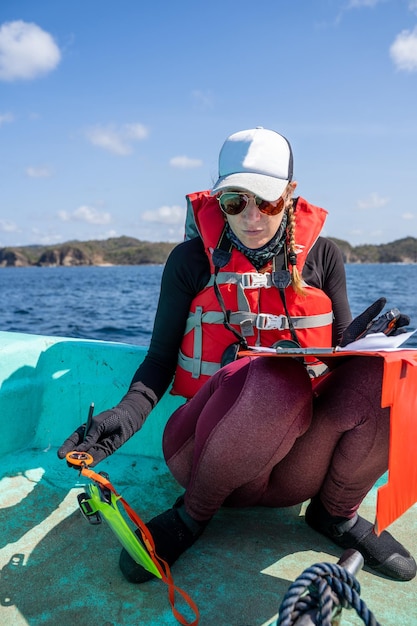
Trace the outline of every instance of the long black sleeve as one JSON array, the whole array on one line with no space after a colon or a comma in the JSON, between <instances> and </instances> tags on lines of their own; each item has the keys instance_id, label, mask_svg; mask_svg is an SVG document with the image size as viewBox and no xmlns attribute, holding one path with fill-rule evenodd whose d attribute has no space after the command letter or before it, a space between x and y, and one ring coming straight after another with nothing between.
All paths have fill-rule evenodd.
<instances>
[{"instance_id":1,"label":"long black sleeve","mask_svg":"<svg viewBox=\"0 0 417 626\"><path fill-rule=\"evenodd\" d=\"M344 329L349 325L352 317L347 295L346 282L346 274L342 255L340 250L335 243L330 240L320 236L308 254L303 272L303 278L310 285L322 289L331 300L334 316L332 345L336 346L339 342Z\"/></svg>"},{"instance_id":2,"label":"long black sleeve","mask_svg":"<svg viewBox=\"0 0 417 626\"><path fill-rule=\"evenodd\" d=\"M198 237L182 243L175 247L168 258L162 277L160 294L149 351L133 377L132 383L140 381L146 386L153 390L159 400L172 381L174 375L181 343L192 300L206 285L210 277L210 268L201 239Z\"/></svg>"}]
</instances>

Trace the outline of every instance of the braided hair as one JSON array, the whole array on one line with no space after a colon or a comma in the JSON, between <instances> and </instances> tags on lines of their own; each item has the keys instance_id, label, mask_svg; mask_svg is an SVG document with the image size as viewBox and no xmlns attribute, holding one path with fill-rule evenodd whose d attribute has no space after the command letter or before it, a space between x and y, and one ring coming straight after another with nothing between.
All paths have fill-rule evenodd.
<instances>
[{"instance_id":1,"label":"braided hair","mask_svg":"<svg viewBox=\"0 0 417 626\"><path fill-rule=\"evenodd\" d=\"M288 220L287 222L288 244L288 255L289 263L292 267L291 278L292 287L297 294L305 296L306 294L303 284L302 277L296 265L297 257L296 250L295 229L295 212L294 201L291 197L287 209Z\"/></svg>"}]
</instances>

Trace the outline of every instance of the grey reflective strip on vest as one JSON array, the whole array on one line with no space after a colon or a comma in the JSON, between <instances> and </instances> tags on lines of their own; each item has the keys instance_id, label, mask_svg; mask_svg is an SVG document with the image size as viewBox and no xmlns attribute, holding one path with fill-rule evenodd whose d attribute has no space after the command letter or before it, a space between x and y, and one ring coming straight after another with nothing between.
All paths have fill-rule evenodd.
<instances>
[{"instance_id":1,"label":"grey reflective strip on vest","mask_svg":"<svg viewBox=\"0 0 417 626\"><path fill-rule=\"evenodd\" d=\"M202 314L201 319L202 323L207 324L224 324L224 316L222 312L210 311ZM239 326L242 322L246 322L248 319L252 324L257 315L244 311L242 312L230 313L230 323ZM185 334L192 331L195 327L195 317L194 313L190 312L186 323Z\"/></svg>"},{"instance_id":2,"label":"grey reflective strip on vest","mask_svg":"<svg viewBox=\"0 0 417 626\"><path fill-rule=\"evenodd\" d=\"M178 364L182 369L192 374L192 378L197 378L199 377L194 375L195 369L194 358L187 357L179 350ZM316 378L321 376L328 371L328 367L322 362L313 364L307 362L305 365L310 378ZM199 360L199 367L200 375L213 376L220 368L222 364L219 363L204 361Z\"/></svg>"},{"instance_id":3,"label":"grey reflective strip on vest","mask_svg":"<svg viewBox=\"0 0 417 626\"><path fill-rule=\"evenodd\" d=\"M203 308L200 306L198 306L194 315L194 347L192 363L192 378L199 378L201 374L202 352L202 337L203 333L202 328L202 314Z\"/></svg>"},{"instance_id":4,"label":"grey reflective strip on vest","mask_svg":"<svg viewBox=\"0 0 417 626\"><path fill-rule=\"evenodd\" d=\"M262 314L252 313L244 311L238 311L230 314L229 322L239 326L250 321L253 327L262 330L285 330L289 329L288 318L284 315ZM296 329L301 329L316 328L332 324L333 320L333 312L308 316L295 316L291 317L293 324ZM210 312L195 314L190 312L186 325L185 333L188 333L201 323L214 324L224 324L224 317L222 312L208 311Z\"/></svg>"},{"instance_id":5,"label":"grey reflective strip on vest","mask_svg":"<svg viewBox=\"0 0 417 626\"><path fill-rule=\"evenodd\" d=\"M231 272L220 272L216 278L216 282L218 285L225 284L237 284L237 295L238 309L241 311L246 311L250 312L250 308L249 303L244 292L245 289L250 287L257 288L261 286L268 287L272 286L271 278L271 274L262 274L254 273L238 274ZM212 275L206 287L214 285L214 276ZM257 281L251 277L258 277L256 287L251 286Z\"/></svg>"},{"instance_id":6,"label":"grey reflective strip on vest","mask_svg":"<svg viewBox=\"0 0 417 626\"><path fill-rule=\"evenodd\" d=\"M333 312L308 316L290 316L295 329L300 329L317 328L323 326L329 325L333 323ZM284 315L277 316L269 314L260 314L256 316L256 328L262 330L280 329L281 330L289 329L288 318Z\"/></svg>"},{"instance_id":7,"label":"grey reflective strip on vest","mask_svg":"<svg viewBox=\"0 0 417 626\"><path fill-rule=\"evenodd\" d=\"M251 288L253 289L262 287L269 288L273 286L271 274L267 273L248 272L246 273L240 274L224 271L226 272L221 272L217 275L216 280L217 284L237 284L241 285L243 289ZM213 274L206 286L212 286L214 282Z\"/></svg>"},{"instance_id":8,"label":"grey reflective strip on vest","mask_svg":"<svg viewBox=\"0 0 417 626\"><path fill-rule=\"evenodd\" d=\"M195 369L194 364L194 359L190 357L186 357L181 351L179 351L178 362L179 367L180 367L186 371L191 373L193 378L197 378L201 375L211 376L215 374L220 368L220 363L211 362L205 361L200 360L199 365L199 376L195 376L194 373Z\"/></svg>"}]
</instances>

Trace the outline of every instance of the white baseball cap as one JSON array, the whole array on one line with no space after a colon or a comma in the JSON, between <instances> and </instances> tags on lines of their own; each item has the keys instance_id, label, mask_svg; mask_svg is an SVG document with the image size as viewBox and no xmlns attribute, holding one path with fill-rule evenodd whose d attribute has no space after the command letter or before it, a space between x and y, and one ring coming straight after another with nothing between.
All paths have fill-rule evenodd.
<instances>
[{"instance_id":1,"label":"white baseball cap","mask_svg":"<svg viewBox=\"0 0 417 626\"><path fill-rule=\"evenodd\" d=\"M275 131L259 127L238 132L229 136L224 143L219 154L219 177L211 191L212 195L230 188L242 189L271 202L278 199L282 194L293 175L293 159L291 147L287 139Z\"/></svg>"}]
</instances>

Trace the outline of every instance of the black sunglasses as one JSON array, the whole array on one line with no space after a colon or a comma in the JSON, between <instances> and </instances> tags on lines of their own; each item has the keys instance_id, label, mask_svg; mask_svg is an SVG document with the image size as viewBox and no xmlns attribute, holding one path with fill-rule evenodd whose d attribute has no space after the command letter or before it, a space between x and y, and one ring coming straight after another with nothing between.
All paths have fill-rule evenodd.
<instances>
[{"instance_id":1,"label":"black sunglasses","mask_svg":"<svg viewBox=\"0 0 417 626\"><path fill-rule=\"evenodd\" d=\"M254 199L259 211L266 215L273 216L278 214L283 210L285 202L282 196L277 200L273 202L266 201L255 195L251 195L241 192L223 192L217 197L221 210L228 215L238 215L245 209L251 199Z\"/></svg>"}]
</instances>

